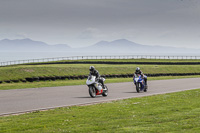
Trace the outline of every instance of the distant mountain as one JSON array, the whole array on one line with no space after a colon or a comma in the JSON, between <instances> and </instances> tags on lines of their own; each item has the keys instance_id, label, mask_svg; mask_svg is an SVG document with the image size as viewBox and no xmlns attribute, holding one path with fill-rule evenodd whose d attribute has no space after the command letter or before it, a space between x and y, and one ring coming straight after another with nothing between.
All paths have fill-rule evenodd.
<instances>
[{"instance_id":1,"label":"distant mountain","mask_svg":"<svg viewBox=\"0 0 200 133\"><path fill-rule=\"evenodd\" d=\"M0 40L0 51L64 51L72 49L67 45L65 44L49 45L43 42L37 41L32 40L27 38L28 39L20 39L10 40L8 39Z\"/></svg>"},{"instance_id":2,"label":"distant mountain","mask_svg":"<svg viewBox=\"0 0 200 133\"><path fill-rule=\"evenodd\" d=\"M133 47L137 48L135 47L140 47L145 45L138 44L125 39L118 39L120 40L116 40L111 42L103 41L101 41L91 46L91 47L98 48L103 48L101 47L110 48L115 48L113 49L118 48L116 49L120 48L121 50L121 48L125 49L128 48L128 49Z\"/></svg>"},{"instance_id":3,"label":"distant mountain","mask_svg":"<svg viewBox=\"0 0 200 133\"><path fill-rule=\"evenodd\" d=\"M119 39L121 40L116 40L111 42L103 41L97 43L92 46L93 47L106 47L117 48L132 47L139 47L142 45L138 44L137 44L128 40L124 39Z\"/></svg>"},{"instance_id":4,"label":"distant mountain","mask_svg":"<svg viewBox=\"0 0 200 133\"><path fill-rule=\"evenodd\" d=\"M195 49L181 48L174 47L160 46L153 46L138 44L125 39L118 39L120 40L115 40L110 42L106 41L101 41L93 45L86 48L85 49L85 50L90 51L102 51L108 53L127 53L138 54L143 53L141 54L148 53L187 53L185 52L189 53L198 52L199 54L200 50L199 49Z\"/></svg>"},{"instance_id":5,"label":"distant mountain","mask_svg":"<svg viewBox=\"0 0 200 133\"><path fill-rule=\"evenodd\" d=\"M93 45L87 47L77 48L72 48L69 46L65 44L48 45L48 44L43 42L31 40L32 39L18 39L14 40L4 39L5 40L0 40L0 51L7 51L11 52L16 51L20 52L21 51L30 51L37 52L50 51L48 52L55 51L53 52L59 51L82 54L93 55L105 55L116 54L114 55L123 54L133 54L131 55L138 54L175 54L196 53L200 54L200 50L198 49L179 48L175 47L157 46L152 46L139 44L128 40L124 39L115 40L110 42L106 41L101 41Z\"/></svg>"}]
</instances>

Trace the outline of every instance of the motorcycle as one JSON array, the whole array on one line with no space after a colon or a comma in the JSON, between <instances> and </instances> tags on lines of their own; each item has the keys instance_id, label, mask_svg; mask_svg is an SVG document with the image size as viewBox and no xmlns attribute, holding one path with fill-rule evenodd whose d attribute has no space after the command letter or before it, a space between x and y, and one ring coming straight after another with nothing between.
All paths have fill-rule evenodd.
<instances>
[{"instance_id":1,"label":"motorcycle","mask_svg":"<svg viewBox=\"0 0 200 133\"><path fill-rule=\"evenodd\" d=\"M141 78L143 77L139 74L134 74L134 79L133 80L136 87L136 91L139 93L141 91L147 92L147 86L145 82L144 78Z\"/></svg>"},{"instance_id":2,"label":"motorcycle","mask_svg":"<svg viewBox=\"0 0 200 133\"><path fill-rule=\"evenodd\" d=\"M101 83L97 82L96 77L97 76L93 76L92 75L88 76L88 77L86 81L86 83L89 88L89 93L92 98L94 98L98 95L100 95L104 96L104 97L108 95L108 89L106 85L104 85L105 89L103 89L103 87ZM103 78L103 81L105 81L105 78Z\"/></svg>"}]
</instances>

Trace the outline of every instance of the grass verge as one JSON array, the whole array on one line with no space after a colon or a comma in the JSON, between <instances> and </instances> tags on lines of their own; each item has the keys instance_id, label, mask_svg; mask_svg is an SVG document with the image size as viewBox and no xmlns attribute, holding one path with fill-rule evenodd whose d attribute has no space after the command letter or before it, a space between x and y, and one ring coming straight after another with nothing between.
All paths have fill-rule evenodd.
<instances>
[{"instance_id":1,"label":"grass verge","mask_svg":"<svg viewBox=\"0 0 200 133\"><path fill-rule=\"evenodd\" d=\"M124 100L114 101L107 103L103 103L94 105L84 106L76 106L63 108L59 108L47 111L38 111L31 113L16 116L12 116L0 117L0 132L29 132L33 133L38 132L83 132L136 132L178 132L200 132L200 89L185 91L181 92L159 95L143 97L139 98L133 98Z\"/></svg>"},{"instance_id":2,"label":"grass verge","mask_svg":"<svg viewBox=\"0 0 200 133\"><path fill-rule=\"evenodd\" d=\"M99 64L53 64L49 65L20 65L16 66L0 67L0 81L11 80L23 80L26 78L37 77L41 77L62 76L69 76L88 75L89 73L89 66L92 65L99 71L101 75L118 74L127 74L134 73L136 67L140 67L142 71L146 74L150 74L169 73L199 73L200 71L200 65L119 65Z\"/></svg>"},{"instance_id":3,"label":"grass verge","mask_svg":"<svg viewBox=\"0 0 200 133\"><path fill-rule=\"evenodd\" d=\"M23 82L17 83L4 83L0 84L0 90L16 89L33 88L49 87L62 86L79 85L85 85L86 79L82 80L65 80L49 81L32 82L28 82L24 83ZM197 76L172 76L156 77L148 77L148 80L159 80L172 79L189 78L199 78L200 76L200 75L195 75ZM131 82L133 81L132 78L110 78L112 79L107 78L105 82L105 84L108 83L112 83L127 82Z\"/></svg>"}]
</instances>

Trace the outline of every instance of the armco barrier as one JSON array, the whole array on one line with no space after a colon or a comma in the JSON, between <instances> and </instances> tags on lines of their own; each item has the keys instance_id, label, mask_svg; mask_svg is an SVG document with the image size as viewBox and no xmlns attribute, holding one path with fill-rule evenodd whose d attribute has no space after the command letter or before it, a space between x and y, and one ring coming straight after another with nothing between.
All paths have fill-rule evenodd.
<instances>
[{"instance_id":1,"label":"armco barrier","mask_svg":"<svg viewBox=\"0 0 200 133\"><path fill-rule=\"evenodd\" d=\"M48 58L36 59L20 60L10 61L0 62L0 66L5 66L21 64L32 63L40 63L56 61L62 61L66 60L68 61L75 60L79 60L100 59L173 59L188 59L188 60L192 59L196 60L200 59L200 56L166 56L150 55L107 55L105 56L78 56L62 57ZM61 63L63 62L59 62Z\"/></svg>"},{"instance_id":2,"label":"armco barrier","mask_svg":"<svg viewBox=\"0 0 200 133\"><path fill-rule=\"evenodd\" d=\"M89 76L85 75L81 75L77 76L57 76L41 77L32 77L26 78L22 80L8 80L0 81L0 84L4 82L7 83L11 83L26 82L43 81L47 81L64 80L78 80L85 79ZM156 74L144 74L150 77L167 76L185 76L196 75L200 75L200 73L160 73ZM102 75L102 77L109 78L128 78L133 77L133 74L110 74L108 75Z\"/></svg>"},{"instance_id":3,"label":"armco barrier","mask_svg":"<svg viewBox=\"0 0 200 133\"><path fill-rule=\"evenodd\" d=\"M51 62L47 63L29 63L29 65L41 65L56 64L134 64L149 65L200 65L200 62L113 62L97 61L87 61L81 62L75 61L77 62L53 62L49 63Z\"/></svg>"}]
</instances>

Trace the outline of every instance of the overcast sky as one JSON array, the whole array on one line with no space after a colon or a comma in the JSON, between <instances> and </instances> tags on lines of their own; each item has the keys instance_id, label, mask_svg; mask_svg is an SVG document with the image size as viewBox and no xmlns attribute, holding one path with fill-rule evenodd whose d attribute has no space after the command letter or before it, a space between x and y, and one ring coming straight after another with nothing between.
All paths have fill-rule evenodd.
<instances>
[{"instance_id":1,"label":"overcast sky","mask_svg":"<svg viewBox=\"0 0 200 133\"><path fill-rule=\"evenodd\" d=\"M41 41L51 44L67 44L73 47L81 47L91 45L103 40L106 41L111 41L119 39L126 39L140 44L149 45L174 46L183 47L200 48L200 0L0 0L0 39L18 39L29 38L34 40Z\"/></svg>"}]
</instances>

